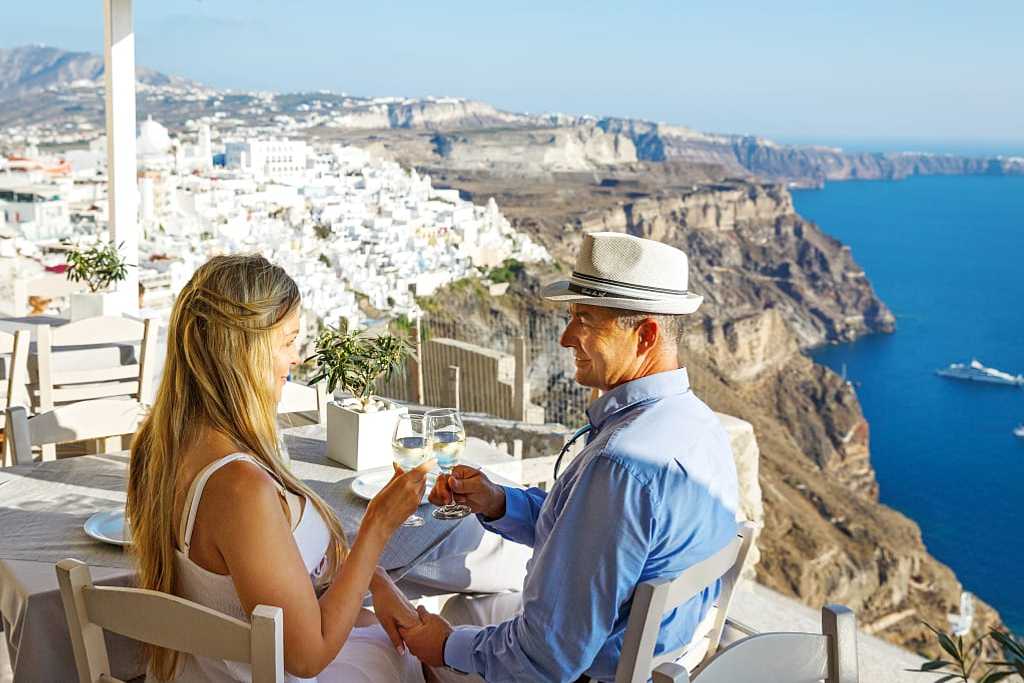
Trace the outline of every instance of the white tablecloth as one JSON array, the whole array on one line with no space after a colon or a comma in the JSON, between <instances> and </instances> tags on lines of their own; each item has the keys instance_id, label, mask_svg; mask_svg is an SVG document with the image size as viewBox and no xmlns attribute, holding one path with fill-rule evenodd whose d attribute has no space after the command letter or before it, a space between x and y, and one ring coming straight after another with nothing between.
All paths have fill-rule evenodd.
<instances>
[{"instance_id":1,"label":"white tablecloth","mask_svg":"<svg viewBox=\"0 0 1024 683\"><path fill-rule=\"evenodd\" d=\"M90 563L97 584L131 585L134 573L130 556L116 547L96 542L84 534L81 526L92 513L123 507L127 454L119 453L66 459L0 470L0 606L15 682L74 681L77 677L53 565L62 558L74 557ZM285 441L292 458L292 469L336 510L350 539L355 534L367 504L349 491L349 483L355 473L326 459L323 427L316 425L286 431ZM395 576L402 576L461 524L434 520L425 505L419 513L427 522L424 527L399 529L381 557L381 564ZM106 634L114 675L126 679L143 673L139 649L135 642ZM481 465L511 459L478 440L469 439L465 459Z\"/></svg>"}]
</instances>

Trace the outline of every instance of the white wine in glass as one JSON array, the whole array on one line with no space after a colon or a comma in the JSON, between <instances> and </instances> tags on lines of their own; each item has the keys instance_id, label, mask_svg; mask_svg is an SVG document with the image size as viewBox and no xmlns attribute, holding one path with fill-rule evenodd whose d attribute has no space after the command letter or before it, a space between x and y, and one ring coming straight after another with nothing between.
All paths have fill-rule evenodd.
<instances>
[{"instance_id":1,"label":"white wine in glass","mask_svg":"<svg viewBox=\"0 0 1024 683\"><path fill-rule=\"evenodd\" d=\"M439 409L426 412L427 430L432 445L433 455L443 476L450 475L454 466L458 463L466 442L465 430L458 411L451 409ZM454 503L453 499L447 504L433 510L432 517L442 520L460 519L472 513L468 505Z\"/></svg>"},{"instance_id":2,"label":"white wine in glass","mask_svg":"<svg viewBox=\"0 0 1024 683\"><path fill-rule=\"evenodd\" d=\"M430 454L429 449L429 434L426 430L424 417L420 415L401 414L397 422L392 442L393 460L403 471L407 471L420 465L427 460ZM418 527L423 525L426 521L421 517L415 514L410 516L403 522L402 526L411 527Z\"/></svg>"}]
</instances>

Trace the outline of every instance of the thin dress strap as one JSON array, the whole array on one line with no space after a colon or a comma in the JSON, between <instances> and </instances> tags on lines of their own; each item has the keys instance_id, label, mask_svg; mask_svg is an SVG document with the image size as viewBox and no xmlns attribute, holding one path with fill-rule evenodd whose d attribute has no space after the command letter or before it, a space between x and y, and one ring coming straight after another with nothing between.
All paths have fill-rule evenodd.
<instances>
[{"instance_id":1,"label":"thin dress strap","mask_svg":"<svg viewBox=\"0 0 1024 683\"><path fill-rule=\"evenodd\" d=\"M271 474L274 483L288 504L293 529L297 524L301 515L301 503L296 496L290 494L276 478L268 467L251 456L244 453L235 453L223 457L209 464L200 471L193 480L183 507L181 523L179 527L178 544L182 552L188 557L191 538L202 493L205 486L211 476L222 467L237 460L246 460L259 466Z\"/></svg>"}]
</instances>

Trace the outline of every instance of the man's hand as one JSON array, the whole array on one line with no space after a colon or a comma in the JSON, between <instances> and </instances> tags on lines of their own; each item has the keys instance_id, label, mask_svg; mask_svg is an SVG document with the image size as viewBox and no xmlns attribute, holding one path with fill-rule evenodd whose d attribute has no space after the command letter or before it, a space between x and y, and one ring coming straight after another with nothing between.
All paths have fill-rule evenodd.
<instances>
[{"instance_id":1,"label":"man's hand","mask_svg":"<svg viewBox=\"0 0 1024 683\"><path fill-rule=\"evenodd\" d=\"M480 513L491 520L505 516L505 494L503 488L493 483L479 470L463 465L456 465L449 476L438 476L434 487L429 496L429 500L432 504L440 506L451 502L454 495L454 502L468 505L473 513Z\"/></svg>"},{"instance_id":2,"label":"man's hand","mask_svg":"<svg viewBox=\"0 0 1024 683\"><path fill-rule=\"evenodd\" d=\"M412 653L425 664L432 667L440 667L445 666L444 657L444 648L448 637L453 630L452 626L443 618L428 611L421 606L416 609L421 623L410 628L400 628L400 633Z\"/></svg>"},{"instance_id":3,"label":"man's hand","mask_svg":"<svg viewBox=\"0 0 1024 683\"><path fill-rule=\"evenodd\" d=\"M373 597L374 613L395 647L400 653L404 653L405 647L400 632L400 628L412 628L420 624L420 617L413 605L391 580L383 569L378 568L369 586Z\"/></svg>"}]
</instances>

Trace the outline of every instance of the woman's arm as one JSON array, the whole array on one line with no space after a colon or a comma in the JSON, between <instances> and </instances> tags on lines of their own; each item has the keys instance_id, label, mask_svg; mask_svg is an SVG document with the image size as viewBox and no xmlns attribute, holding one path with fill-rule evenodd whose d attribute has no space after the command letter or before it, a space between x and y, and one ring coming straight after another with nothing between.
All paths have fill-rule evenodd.
<instances>
[{"instance_id":1,"label":"woman's arm","mask_svg":"<svg viewBox=\"0 0 1024 683\"><path fill-rule=\"evenodd\" d=\"M370 585L370 590L372 594L374 612L380 624L387 633L393 644L399 652L405 652L405 647L399 629L404 628L412 628L421 622L416 608L395 584L383 568L377 567Z\"/></svg>"},{"instance_id":2,"label":"woman's arm","mask_svg":"<svg viewBox=\"0 0 1024 683\"><path fill-rule=\"evenodd\" d=\"M370 505L346 560L331 585L318 600L294 538L277 489L269 475L252 463L238 462L227 465L210 479L201 502L197 524L211 530L213 542L220 553L236 588L243 610L249 612L258 604L280 606L284 611L284 655L286 671L300 677L313 677L329 664L341 649L355 623L382 550L393 531L415 508L422 494L426 469L417 469L395 477ZM304 514L312 514L314 510L307 501Z\"/></svg>"}]
</instances>

